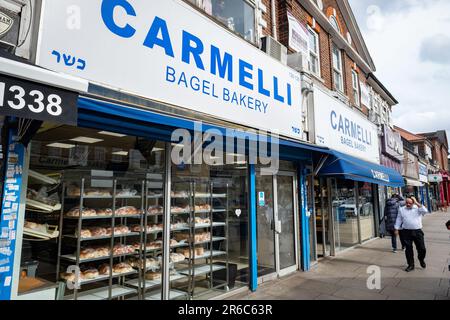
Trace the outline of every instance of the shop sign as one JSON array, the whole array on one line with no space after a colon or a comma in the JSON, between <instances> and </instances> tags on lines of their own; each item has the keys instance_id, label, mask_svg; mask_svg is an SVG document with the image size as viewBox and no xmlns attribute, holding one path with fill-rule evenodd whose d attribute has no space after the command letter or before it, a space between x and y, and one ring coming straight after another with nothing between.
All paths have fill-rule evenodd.
<instances>
[{"instance_id":1,"label":"shop sign","mask_svg":"<svg viewBox=\"0 0 450 320\"><path fill-rule=\"evenodd\" d=\"M302 52L307 58L309 54L309 46L308 48L309 40L309 33L306 27L295 18L290 12L287 13L289 25L289 47L298 52Z\"/></svg>"},{"instance_id":2,"label":"shop sign","mask_svg":"<svg viewBox=\"0 0 450 320\"><path fill-rule=\"evenodd\" d=\"M425 164L419 163L419 181L421 182L428 183L428 169L426 165Z\"/></svg>"},{"instance_id":3,"label":"shop sign","mask_svg":"<svg viewBox=\"0 0 450 320\"><path fill-rule=\"evenodd\" d=\"M392 130L386 125L384 125L384 134L382 146L382 151L388 155L389 155L397 159L399 159L404 154L403 145L402 139L400 134Z\"/></svg>"},{"instance_id":4,"label":"shop sign","mask_svg":"<svg viewBox=\"0 0 450 320\"><path fill-rule=\"evenodd\" d=\"M443 181L443 178L441 174L432 174L428 176L428 179L430 183L439 183Z\"/></svg>"},{"instance_id":5,"label":"shop sign","mask_svg":"<svg viewBox=\"0 0 450 320\"><path fill-rule=\"evenodd\" d=\"M3 12L0 12L0 37L1 37L9 31L12 27L14 23L14 20Z\"/></svg>"},{"instance_id":6,"label":"shop sign","mask_svg":"<svg viewBox=\"0 0 450 320\"><path fill-rule=\"evenodd\" d=\"M372 162L379 164L380 162L378 135L378 130L376 126L361 115L352 110L344 104L324 92L316 86L314 92L314 107L316 140L316 144L327 147L346 154Z\"/></svg>"},{"instance_id":7,"label":"shop sign","mask_svg":"<svg viewBox=\"0 0 450 320\"><path fill-rule=\"evenodd\" d=\"M76 93L31 82L3 75L0 75L0 115L12 116L21 118L73 125L77 125L77 104L78 94Z\"/></svg>"},{"instance_id":8,"label":"shop sign","mask_svg":"<svg viewBox=\"0 0 450 320\"><path fill-rule=\"evenodd\" d=\"M72 75L119 90L209 115L215 118L225 120L258 129L273 131L274 127L279 133L299 140L303 139L302 107L300 74L276 60L209 19L186 3L178 0L154 1L126 0L107 0L77 1L76 10L67 11L74 5L72 0L44 1L37 57L37 64L47 69Z\"/></svg>"},{"instance_id":9,"label":"shop sign","mask_svg":"<svg viewBox=\"0 0 450 320\"><path fill-rule=\"evenodd\" d=\"M373 170L371 170L372 174L374 179L387 182L390 182L390 178L388 174L381 172Z\"/></svg>"}]
</instances>

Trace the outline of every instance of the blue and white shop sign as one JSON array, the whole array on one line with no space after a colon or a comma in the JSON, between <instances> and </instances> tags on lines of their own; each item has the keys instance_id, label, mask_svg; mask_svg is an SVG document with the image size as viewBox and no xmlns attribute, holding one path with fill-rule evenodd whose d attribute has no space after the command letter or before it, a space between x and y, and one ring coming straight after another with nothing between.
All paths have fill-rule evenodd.
<instances>
[{"instance_id":1,"label":"blue and white shop sign","mask_svg":"<svg viewBox=\"0 0 450 320\"><path fill-rule=\"evenodd\" d=\"M48 69L72 75L119 90L192 110L257 129L278 130L280 134L301 140L303 134L300 74L279 62L216 23L181 0L152 1L126 0L44 0L38 46L37 64Z\"/></svg>"},{"instance_id":2,"label":"blue and white shop sign","mask_svg":"<svg viewBox=\"0 0 450 320\"><path fill-rule=\"evenodd\" d=\"M341 152L345 154L371 162L380 164L378 130L376 125L372 123L365 117L326 93L316 86L314 92L314 108L316 144Z\"/></svg>"}]
</instances>

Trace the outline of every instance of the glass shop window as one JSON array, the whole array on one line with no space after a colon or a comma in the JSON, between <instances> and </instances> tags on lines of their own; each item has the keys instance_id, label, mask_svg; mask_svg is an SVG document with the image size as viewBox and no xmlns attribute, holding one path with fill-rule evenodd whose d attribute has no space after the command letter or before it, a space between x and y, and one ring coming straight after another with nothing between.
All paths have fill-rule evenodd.
<instances>
[{"instance_id":1,"label":"glass shop window","mask_svg":"<svg viewBox=\"0 0 450 320\"><path fill-rule=\"evenodd\" d=\"M239 34L247 40L253 43L255 42L255 6L250 1L240 0L200 0L196 2L200 8L210 15L214 17L226 26L231 30Z\"/></svg>"}]
</instances>

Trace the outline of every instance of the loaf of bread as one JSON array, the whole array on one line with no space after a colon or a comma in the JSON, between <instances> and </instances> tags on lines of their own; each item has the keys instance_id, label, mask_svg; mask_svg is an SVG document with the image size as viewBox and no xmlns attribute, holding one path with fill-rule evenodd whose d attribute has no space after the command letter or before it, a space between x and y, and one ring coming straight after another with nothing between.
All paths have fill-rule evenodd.
<instances>
[{"instance_id":1,"label":"loaf of bread","mask_svg":"<svg viewBox=\"0 0 450 320\"><path fill-rule=\"evenodd\" d=\"M109 209L108 208L104 209L98 209L97 211L97 215L100 216L112 216L113 211L111 210L113 209Z\"/></svg>"},{"instance_id":2,"label":"loaf of bread","mask_svg":"<svg viewBox=\"0 0 450 320\"><path fill-rule=\"evenodd\" d=\"M81 278L87 280L94 279L98 277L99 275L99 273L97 269L88 269L88 270L81 272Z\"/></svg>"},{"instance_id":3,"label":"loaf of bread","mask_svg":"<svg viewBox=\"0 0 450 320\"><path fill-rule=\"evenodd\" d=\"M140 214L140 212L136 207L130 206L126 206L124 207L123 207L116 209L115 214L117 216L125 216L136 215Z\"/></svg>"},{"instance_id":4,"label":"loaf of bread","mask_svg":"<svg viewBox=\"0 0 450 320\"><path fill-rule=\"evenodd\" d=\"M161 278L161 273L157 272L153 272L153 271L151 272L147 272L145 276L146 279L149 280L156 280Z\"/></svg>"},{"instance_id":5,"label":"loaf of bread","mask_svg":"<svg viewBox=\"0 0 450 320\"><path fill-rule=\"evenodd\" d=\"M90 231L91 237L99 237L106 236L107 234L107 230L105 228L99 227L93 227L88 229L89 233Z\"/></svg>"},{"instance_id":6,"label":"loaf of bread","mask_svg":"<svg viewBox=\"0 0 450 320\"><path fill-rule=\"evenodd\" d=\"M96 216L97 214L95 209L84 208L81 210L81 214L83 217L87 217ZM66 215L66 216L71 217L79 217L80 215L80 207L74 207L76 208L72 208Z\"/></svg>"},{"instance_id":7,"label":"loaf of bread","mask_svg":"<svg viewBox=\"0 0 450 320\"><path fill-rule=\"evenodd\" d=\"M91 231L88 229L81 229L80 235L81 233L80 237L83 239L91 238L92 236ZM78 236L76 230L75 235L76 236Z\"/></svg>"},{"instance_id":8,"label":"loaf of bread","mask_svg":"<svg viewBox=\"0 0 450 320\"><path fill-rule=\"evenodd\" d=\"M96 258L96 250L92 248L85 248L81 250L80 251L80 259L89 259Z\"/></svg>"},{"instance_id":9,"label":"loaf of bread","mask_svg":"<svg viewBox=\"0 0 450 320\"><path fill-rule=\"evenodd\" d=\"M111 270L110 266L108 265L110 264L102 264L99 268L98 270L100 275L109 275Z\"/></svg>"},{"instance_id":10,"label":"loaf of bread","mask_svg":"<svg viewBox=\"0 0 450 320\"><path fill-rule=\"evenodd\" d=\"M127 263L119 263L115 265L114 264L113 271L115 273L128 273L133 271L133 270L132 266Z\"/></svg>"}]
</instances>

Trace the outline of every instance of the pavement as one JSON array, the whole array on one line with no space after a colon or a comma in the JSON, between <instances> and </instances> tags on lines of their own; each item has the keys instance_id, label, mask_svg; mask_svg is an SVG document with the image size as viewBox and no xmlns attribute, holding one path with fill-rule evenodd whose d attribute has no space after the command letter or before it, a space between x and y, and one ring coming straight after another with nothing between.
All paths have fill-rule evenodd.
<instances>
[{"instance_id":1,"label":"pavement","mask_svg":"<svg viewBox=\"0 0 450 320\"><path fill-rule=\"evenodd\" d=\"M390 238L376 239L362 245L341 253L336 257L326 258L322 260L308 272L298 272L289 276L261 284L255 293L248 292L235 295L229 298L235 300L450 300L450 232L446 229L445 224L450 218L450 213L438 212L424 218L424 230L427 249L427 269L422 269L416 260L416 270L410 273L405 273L406 261L404 252L400 250L396 254L391 251ZM370 266L378 266L377 271L381 271L378 284ZM368 289L368 281L372 288ZM415 257L417 261L417 251Z\"/></svg>"}]
</instances>

